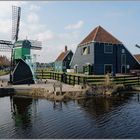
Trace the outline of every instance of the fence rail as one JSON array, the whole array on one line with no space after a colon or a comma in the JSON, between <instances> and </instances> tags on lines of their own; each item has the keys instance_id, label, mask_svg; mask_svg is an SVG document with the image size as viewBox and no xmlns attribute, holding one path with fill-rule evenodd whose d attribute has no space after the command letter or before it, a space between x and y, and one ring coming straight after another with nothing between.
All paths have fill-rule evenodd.
<instances>
[{"instance_id":1,"label":"fence rail","mask_svg":"<svg viewBox=\"0 0 140 140\"><path fill-rule=\"evenodd\" d=\"M99 76L85 75L64 73L48 71L41 70L36 72L37 78L42 79L52 79L60 81L64 83L66 83L72 85L79 84L77 85L81 84L96 85L101 85L105 83L105 76ZM128 85L139 85L140 83L140 76L130 75L124 75L122 76L110 77L111 82L117 84L123 84L127 86Z\"/></svg>"}]
</instances>

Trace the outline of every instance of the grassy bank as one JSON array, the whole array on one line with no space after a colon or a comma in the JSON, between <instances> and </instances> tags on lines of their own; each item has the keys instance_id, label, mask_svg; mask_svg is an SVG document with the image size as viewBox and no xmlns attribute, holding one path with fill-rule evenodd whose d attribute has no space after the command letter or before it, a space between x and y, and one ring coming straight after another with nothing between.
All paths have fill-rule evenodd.
<instances>
[{"instance_id":1,"label":"grassy bank","mask_svg":"<svg viewBox=\"0 0 140 140\"><path fill-rule=\"evenodd\" d=\"M113 96L118 94L120 92L126 89L125 88L123 85L115 85L111 84L113 85L103 85L91 87L87 86L86 88L82 89L79 91L62 91L62 93L61 95L59 91L55 93L52 91L50 91L44 88L33 88L27 91L23 90L16 92L16 95L23 96L27 96L37 98L43 98L54 101L63 101L74 100L81 99L92 98L96 96L108 97L113 95Z\"/></svg>"},{"instance_id":2,"label":"grassy bank","mask_svg":"<svg viewBox=\"0 0 140 140\"><path fill-rule=\"evenodd\" d=\"M0 76L1 76L9 74L9 71L6 71L0 70Z\"/></svg>"}]
</instances>

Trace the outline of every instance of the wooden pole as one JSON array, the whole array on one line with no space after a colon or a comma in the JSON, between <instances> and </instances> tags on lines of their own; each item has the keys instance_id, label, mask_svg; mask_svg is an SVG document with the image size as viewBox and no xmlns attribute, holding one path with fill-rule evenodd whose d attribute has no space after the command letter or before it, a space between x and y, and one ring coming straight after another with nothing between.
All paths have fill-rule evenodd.
<instances>
[{"instance_id":1,"label":"wooden pole","mask_svg":"<svg viewBox=\"0 0 140 140\"><path fill-rule=\"evenodd\" d=\"M42 80L43 78L43 70L41 71L42 73Z\"/></svg>"},{"instance_id":2,"label":"wooden pole","mask_svg":"<svg viewBox=\"0 0 140 140\"><path fill-rule=\"evenodd\" d=\"M70 74L69 77L69 83L70 85L71 76Z\"/></svg>"},{"instance_id":3,"label":"wooden pole","mask_svg":"<svg viewBox=\"0 0 140 140\"><path fill-rule=\"evenodd\" d=\"M80 82L80 77L78 75L78 86Z\"/></svg>"},{"instance_id":4,"label":"wooden pole","mask_svg":"<svg viewBox=\"0 0 140 140\"><path fill-rule=\"evenodd\" d=\"M75 76L72 78L74 78L73 81L73 85L75 85Z\"/></svg>"},{"instance_id":5,"label":"wooden pole","mask_svg":"<svg viewBox=\"0 0 140 140\"><path fill-rule=\"evenodd\" d=\"M139 74L138 76L138 86L139 84Z\"/></svg>"}]
</instances>

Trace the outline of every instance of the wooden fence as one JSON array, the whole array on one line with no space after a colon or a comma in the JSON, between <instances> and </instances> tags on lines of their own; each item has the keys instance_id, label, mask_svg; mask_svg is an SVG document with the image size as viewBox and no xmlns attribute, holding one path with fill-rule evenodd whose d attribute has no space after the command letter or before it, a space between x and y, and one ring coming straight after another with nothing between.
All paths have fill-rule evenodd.
<instances>
[{"instance_id":1,"label":"wooden fence","mask_svg":"<svg viewBox=\"0 0 140 140\"><path fill-rule=\"evenodd\" d=\"M52 79L60 81L64 83L66 83L72 85L79 84L77 85L81 84L96 85L101 85L105 83L105 76L95 76L91 75L75 74L64 73L48 71L40 70L41 71L37 71L36 74L39 79ZM113 83L119 84L123 84L127 86L130 85L139 85L140 83L140 76L134 75L124 75L122 76L110 77L110 81Z\"/></svg>"}]
</instances>

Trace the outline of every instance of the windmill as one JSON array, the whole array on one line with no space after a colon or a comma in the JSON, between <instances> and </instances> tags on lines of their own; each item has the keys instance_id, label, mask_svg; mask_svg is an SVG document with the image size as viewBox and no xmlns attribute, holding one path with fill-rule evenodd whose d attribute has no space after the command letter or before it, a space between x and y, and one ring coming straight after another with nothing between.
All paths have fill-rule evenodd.
<instances>
[{"instance_id":1,"label":"windmill","mask_svg":"<svg viewBox=\"0 0 140 140\"><path fill-rule=\"evenodd\" d=\"M140 46L137 44L134 46L140 49Z\"/></svg>"},{"instance_id":2,"label":"windmill","mask_svg":"<svg viewBox=\"0 0 140 140\"><path fill-rule=\"evenodd\" d=\"M35 68L33 62L32 64L31 49L40 50L41 48L41 42L39 41L34 40L30 40L24 39L26 40L20 40L18 39L19 29L20 20L21 12L21 8L16 6L12 6L12 41L2 40L0 40L0 51L11 51L11 58L10 75L10 83L15 84L31 84L35 83L36 79L35 74Z\"/></svg>"}]
</instances>

